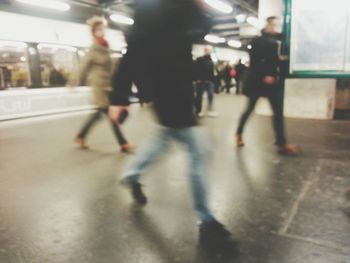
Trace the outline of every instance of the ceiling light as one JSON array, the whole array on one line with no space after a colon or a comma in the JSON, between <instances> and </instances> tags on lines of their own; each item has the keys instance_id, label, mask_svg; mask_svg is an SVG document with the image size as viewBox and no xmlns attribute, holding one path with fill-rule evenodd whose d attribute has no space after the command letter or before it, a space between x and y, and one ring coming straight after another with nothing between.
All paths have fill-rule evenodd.
<instances>
[{"instance_id":1,"label":"ceiling light","mask_svg":"<svg viewBox=\"0 0 350 263\"><path fill-rule=\"evenodd\" d=\"M252 45L249 45L248 44L247 49L251 50L249 49L252 49Z\"/></svg>"},{"instance_id":2,"label":"ceiling light","mask_svg":"<svg viewBox=\"0 0 350 263\"><path fill-rule=\"evenodd\" d=\"M18 2L30 5L37 6L45 8L53 9L61 11L66 11L70 10L71 6L66 2L64 2L56 0L15 0Z\"/></svg>"},{"instance_id":3,"label":"ceiling light","mask_svg":"<svg viewBox=\"0 0 350 263\"><path fill-rule=\"evenodd\" d=\"M248 17L244 14L240 14L236 16L236 19L238 23L244 23L246 21L246 17Z\"/></svg>"},{"instance_id":4,"label":"ceiling light","mask_svg":"<svg viewBox=\"0 0 350 263\"><path fill-rule=\"evenodd\" d=\"M226 41L226 39L215 35L206 35L204 39L209 42L214 43L225 43Z\"/></svg>"},{"instance_id":5,"label":"ceiling light","mask_svg":"<svg viewBox=\"0 0 350 263\"><path fill-rule=\"evenodd\" d=\"M228 14L233 12L233 10L232 6L225 2L220 0L205 0L206 3L211 7L223 13Z\"/></svg>"},{"instance_id":6,"label":"ceiling light","mask_svg":"<svg viewBox=\"0 0 350 263\"><path fill-rule=\"evenodd\" d=\"M239 48L242 47L242 43L240 41L236 40L229 40L228 43L228 45L235 48Z\"/></svg>"},{"instance_id":7,"label":"ceiling light","mask_svg":"<svg viewBox=\"0 0 350 263\"><path fill-rule=\"evenodd\" d=\"M124 15L118 14L112 14L111 16L110 14L110 19L114 22L122 24L131 25L135 24L134 23L134 20L131 18Z\"/></svg>"},{"instance_id":8,"label":"ceiling light","mask_svg":"<svg viewBox=\"0 0 350 263\"><path fill-rule=\"evenodd\" d=\"M247 20L248 23L260 29L262 29L264 26L262 22L255 17L248 17Z\"/></svg>"}]
</instances>

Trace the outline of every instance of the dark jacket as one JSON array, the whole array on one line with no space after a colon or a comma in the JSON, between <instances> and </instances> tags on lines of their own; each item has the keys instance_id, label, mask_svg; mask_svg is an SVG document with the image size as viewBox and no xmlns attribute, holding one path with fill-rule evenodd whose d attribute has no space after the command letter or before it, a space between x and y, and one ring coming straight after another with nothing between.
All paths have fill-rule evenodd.
<instances>
[{"instance_id":1,"label":"dark jacket","mask_svg":"<svg viewBox=\"0 0 350 263\"><path fill-rule=\"evenodd\" d=\"M204 56L200 57L196 60L195 65L195 80L208 81L213 81L215 80L214 71L214 64L209 54Z\"/></svg>"},{"instance_id":2,"label":"dark jacket","mask_svg":"<svg viewBox=\"0 0 350 263\"><path fill-rule=\"evenodd\" d=\"M261 36L253 40L251 44L252 48L250 51L250 62L249 75L245 84L244 93L249 96L268 96L277 89L277 85L271 86L263 84L263 79L267 76L272 76L278 79L279 75L279 65L280 65L278 53L278 44L277 39L273 36L263 33Z\"/></svg>"},{"instance_id":3,"label":"dark jacket","mask_svg":"<svg viewBox=\"0 0 350 263\"><path fill-rule=\"evenodd\" d=\"M128 38L128 50L113 78L113 91L109 99L113 105L129 105L128 99L132 82L149 98L153 100L155 111L162 125L174 128L182 128L196 125L196 120L193 109L194 103L193 88L192 84L193 76L192 44L195 39L204 37L210 27L210 22L197 7L193 1L185 0L137 0L135 10L135 24Z\"/></svg>"},{"instance_id":4,"label":"dark jacket","mask_svg":"<svg viewBox=\"0 0 350 263\"><path fill-rule=\"evenodd\" d=\"M62 73L55 69L54 69L50 72L49 79L50 86L65 86L66 82L67 82L65 78Z\"/></svg>"},{"instance_id":5,"label":"dark jacket","mask_svg":"<svg viewBox=\"0 0 350 263\"><path fill-rule=\"evenodd\" d=\"M247 69L245 65L241 63L240 63L235 66L236 72L236 79L240 79L242 75L243 75L246 70Z\"/></svg>"}]
</instances>

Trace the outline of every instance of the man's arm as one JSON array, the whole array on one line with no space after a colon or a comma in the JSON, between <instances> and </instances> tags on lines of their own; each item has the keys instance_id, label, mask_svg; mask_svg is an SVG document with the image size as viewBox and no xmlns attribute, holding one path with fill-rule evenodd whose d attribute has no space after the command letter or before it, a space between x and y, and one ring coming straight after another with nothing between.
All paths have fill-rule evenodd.
<instances>
[{"instance_id":1,"label":"man's arm","mask_svg":"<svg viewBox=\"0 0 350 263\"><path fill-rule=\"evenodd\" d=\"M116 122L119 118L122 111L127 109L130 103L129 101L129 97L131 90L133 80L132 75L132 54L129 49L127 53L120 62L120 66L116 68L112 78L112 91L109 98L111 105L109 108L109 116L112 120Z\"/></svg>"}]
</instances>

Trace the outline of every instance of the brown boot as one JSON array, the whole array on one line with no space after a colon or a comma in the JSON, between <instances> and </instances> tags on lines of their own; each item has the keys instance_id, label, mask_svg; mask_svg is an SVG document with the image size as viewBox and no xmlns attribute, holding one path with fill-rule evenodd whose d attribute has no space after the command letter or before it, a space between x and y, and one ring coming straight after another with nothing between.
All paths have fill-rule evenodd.
<instances>
[{"instance_id":1,"label":"brown boot","mask_svg":"<svg viewBox=\"0 0 350 263\"><path fill-rule=\"evenodd\" d=\"M243 147L245 145L243 140L242 135L238 134L236 134L236 143L237 147Z\"/></svg>"},{"instance_id":2,"label":"brown boot","mask_svg":"<svg viewBox=\"0 0 350 263\"><path fill-rule=\"evenodd\" d=\"M286 144L287 145L279 146L278 151L279 154L286 155L297 155L301 153L302 151L300 147L296 145Z\"/></svg>"},{"instance_id":3,"label":"brown boot","mask_svg":"<svg viewBox=\"0 0 350 263\"><path fill-rule=\"evenodd\" d=\"M79 146L79 148L84 150L89 148L84 138L78 137L75 139L75 141Z\"/></svg>"},{"instance_id":4,"label":"brown boot","mask_svg":"<svg viewBox=\"0 0 350 263\"><path fill-rule=\"evenodd\" d=\"M131 153L135 152L136 147L132 145L128 144L125 144L121 146L121 152L124 153Z\"/></svg>"}]
</instances>

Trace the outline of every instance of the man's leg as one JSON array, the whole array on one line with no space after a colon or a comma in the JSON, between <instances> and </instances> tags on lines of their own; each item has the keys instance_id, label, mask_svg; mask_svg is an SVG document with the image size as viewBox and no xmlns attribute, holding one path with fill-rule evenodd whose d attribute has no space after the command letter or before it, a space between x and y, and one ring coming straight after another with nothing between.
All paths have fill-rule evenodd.
<instances>
[{"instance_id":1,"label":"man's leg","mask_svg":"<svg viewBox=\"0 0 350 263\"><path fill-rule=\"evenodd\" d=\"M117 123L111 120L108 115L108 111L107 109L103 111L107 116L112 126L114 133L119 145L122 146L127 144L127 141L124 136L120 128L120 125Z\"/></svg>"},{"instance_id":2,"label":"man's leg","mask_svg":"<svg viewBox=\"0 0 350 263\"><path fill-rule=\"evenodd\" d=\"M85 138L92 127L99 119L100 121L101 115L103 110L101 109L97 109L95 113L94 113L90 116L89 117L87 121L83 126L81 130L78 135L78 138L85 139Z\"/></svg>"},{"instance_id":3,"label":"man's leg","mask_svg":"<svg viewBox=\"0 0 350 263\"><path fill-rule=\"evenodd\" d=\"M195 209L201 222L208 222L214 220L214 216L213 216L208 204L206 177L207 165L210 159L210 151L208 145L207 146L209 140L206 135L204 129L200 127L192 127L175 131L175 138L182 143L187 147L190 159L189 176L189 181L191 188L192 195Z\"/></svg>"},{"instance_id":4,"label":"man's leg","mask_svg":"<svg viewBox=\"0 0 350 263\"><path fill-rule=\"evenodd\" d=\"M210 150L208 144L209 140L203 128L197 127L192 127L175 131L173 136L187 147L190 158L189 177L194 206L200 222L199 229L199 238L200 242L205 248L217 250L228 249L232 249L232 245L230 237L230 232L226 230L225 226L216 220L210 208L209 209L206 176L206 171L208 171L207 163L209 163L210 155Z\"/></svg>"},{"instance_id":5,"label":"man's leg","mask_svg":"<svg viewBox=\"0 0 350 263\"><path fill-rule=\"evenodd\" d=\"M162 127L140 148L140 149L137 153L134 159L128 167L125 172L123 177L123 181L132 183L139 181L146 168L166 150L168 146L170 137L170 132L168 128Z\"/></svg>"},{"instance_id":6,"label":"man's leg","mask_svg":"<svg viewBox=\"0 0 350 263\"><path fill-rule=\"evenodd\" d=\"M206 89L208 96L208 108L209 112L212 112L213 111L214 97L214 83L209 81L205 83L206 87Z\"/></svg>"},{"instance_id":7,"label":"man's leg","mask_svg":"<svg viewBox=\"0 0 350 263\"><path fill-rule=\"evenodd\" d=\"M169 129L162 127L147 143L143 146L137 154L135 158L129 166L123 176L122 183L130 188L132 195L136 202L142 205L147 204L147 199L142 190L142 186L139 181L146 168L166 150L169 143L171 132Z\"/></svg>"},{"instance_id":8,"label":"man's leg","mask_svg":"<svg viewBox=\"0 0 350 263\"><path fill-rule=\"evenodd\" d=\"M244 128L247 121L254 109L258 99L257 97L252 97L248 99L248 101L246 109L243 113L240 119L238 128L236 133L240 135L243 133Z\"/></svg>"},{"instance_id":9,"label":"man's leg","mask_svg":"<svg viewBox=\"0 0 350 263\"><path fill-rule=\"evenodd\" d=\"M273 94L268 97L269 101L274 114L273 119L273 125L276 139L276 143L278 146L282 146L286 145L287 142L285 136L284 122L283 109L282 102L277 92L274 92Z\"/></svg>"},{"instance_id":10,"label":"man's leg","mask_svg":"<svg viewBox=\"0 0 350 263\"><path fill-rule=\"evenodd\" d=\"M240 94L240 78L238 77L235 78L236 84L236 95Z\"/></svg>"},{"instance_id":11,"label":"man's leg","mask_svg":"<svg viewBox=\"0 0 350 263\"><path fill-rule=\"evenodd\" d=\"M202 109L202 100L205 89L204 88L204 83L200 83L196 84L196 91L195 104L196 114L197 114L201 113Z\"/></svg>"}]
</instances>

